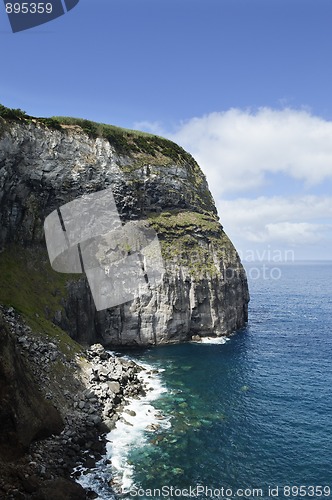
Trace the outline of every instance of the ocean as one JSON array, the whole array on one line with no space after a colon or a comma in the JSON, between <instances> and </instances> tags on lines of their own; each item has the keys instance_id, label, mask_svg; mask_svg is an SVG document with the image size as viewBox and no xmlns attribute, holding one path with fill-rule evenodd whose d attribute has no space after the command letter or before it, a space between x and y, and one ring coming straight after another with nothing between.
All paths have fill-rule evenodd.
<instances>
[{"instance_id":1,"label":"ocean","mask_svg":"<svg viewBox=\"0 0 332 500\"><path fill-rule=\"evenodd\" d=\"M132 359L155 370L149 377L151 388L145 400L132 402L132 413L109 435L108 458L113 464L102 462L96 470L85 476L82 484L89 484L98 491L100 499L107 500L113 498L107 485L111 477L122 498L225 498L332 498L332 262L273 264L264 269L262 264L246 265L251 297L248 325L226 341L218 343L193 343L152 348L130 353Z\"/></svg>"}]
</instances>

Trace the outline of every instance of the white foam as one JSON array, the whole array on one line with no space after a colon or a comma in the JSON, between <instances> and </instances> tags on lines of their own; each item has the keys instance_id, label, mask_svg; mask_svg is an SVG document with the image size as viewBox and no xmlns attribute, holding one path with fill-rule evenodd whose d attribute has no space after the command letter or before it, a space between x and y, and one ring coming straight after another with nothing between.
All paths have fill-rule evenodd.
<instances>
[{"instance_id":1,"label":"white foam","mask_svg":"<svg viewBox=\"0 0 332 500\"><path fill-rule=\"evenodd\" d=\"M133 486L133 477L134 467L128 463L128 457L131 450L135 447L141 447L146 443L147 435L147 431L151 431L151 424L158 424L158 429L170 427L170 418L164 418L161 414L151 403L157 399L168 390L162 384L160 376L155 373L151 374L151 370L155 371L155 367L142 363L138 363L144 370L138 374L147 394L137 399L128 399L121 415L121 417L117 422L115 427L107 436L107 455L99 462L94 470L87 474L81 475L78 481L83 487L88 487L92 489L99 495L97 500L110 500L110 487L106 486L112 478L113 487L116 492L127 491ZM107 465L107 459L111 460L111 472L109 464ZM165 370L159 369L159 373ZM132 412L131 416L128 412Z\"/></svg>"},{"instance_id":2,"label":"white foam","mask_svg":"<svg viewBox=\"0 0 332 500\"><path fill-rule=\"evenodd\" d=\"M166 388L162 384L159 375L150 375L146 372L154 368L145 364L140 364L147 371L143 371L138 375L146 389L146 396L136 400L135 399L129 400L122 413L122 417L117 423L115 427L108 435L107 453L112 462L114 479L125 490L129 489L133 486L132 476L134 467L128 464L128 455L133 447L139 447L144 445L146 441L146 435L145 433L152 424L157 424L165 428L170 426L169 419L162 419L159 411L150 403L159 398L162 393L166 392ZM126 412L135 412L134 417Z\"/></svg>"},{"instance_id":3,"label":"white foam","mask_svg":"<svg viewBox=\"0 0 332 500\"><path fill-rule=\"evenodd\" d=\"M193 343L200 344L225 344L229 339L226 337L201 337L200 340L194 340L190 341Z\"/></svg>"}]
</instances>

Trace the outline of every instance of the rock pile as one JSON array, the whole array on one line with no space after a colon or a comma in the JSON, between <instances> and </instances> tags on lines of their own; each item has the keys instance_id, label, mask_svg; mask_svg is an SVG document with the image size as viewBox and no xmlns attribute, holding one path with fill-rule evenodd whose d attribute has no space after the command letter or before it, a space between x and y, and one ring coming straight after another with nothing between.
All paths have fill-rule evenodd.
<instances>
[{"instance_id":1,"label":"rock pile","mask_svg":"<svg viewBox=\"0 0 332 500\"><path fill-rule=\"evenodd\" d=\"M103 422L110 431L118 419L122 410L125 399L131 397L138 397L146 394L138 377L138 373L143 370L137 364L130 360L118 357L106 351L101 344L94 344L86 353L91 365L88 382L89 388L85 396L91 401L99 401L102 407L102 412Z\"/></svg>"},{"instance_id":2,"label":"rock pile","mask_svg":"<svg viewBox=\"0 0 332 500\"><path fill-rule=\"evenodd\" d=\"M70 479L74 469L78 466L92 468L105 451L106 433L113 427L121 415L125 400L129 397L138 397L146 393L138 376L142 369L134 362L106 351L101 344L92 345L86 352L73 353L74 347L68 343L63 347L55 335L52 339L44 335L37 336L13 309L0 306L0 314L11 332L16 338L18 351L26 361L44 398L50 401L60 413L64 422L64 427L61 433L42 440L32 442L24 455L7 467L8 473L3 473L0 482L0 498L15 499L37 498L50 500L49 493L42 496L42 489L48 491L48 485L56 481L62 484ZM73 497L67 496L62 498L94 498L93 492L85 492L82 488L79 496L76 488ZM3 471L1 455L0 451L0 463ZM69 484L68 489L77 487Z\"/></svg>"}]
</instances>

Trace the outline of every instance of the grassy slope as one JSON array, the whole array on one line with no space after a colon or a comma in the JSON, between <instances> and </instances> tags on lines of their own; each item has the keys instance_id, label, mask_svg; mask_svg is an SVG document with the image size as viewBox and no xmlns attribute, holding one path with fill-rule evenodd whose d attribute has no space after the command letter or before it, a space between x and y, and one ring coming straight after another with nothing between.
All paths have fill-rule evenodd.
<instances>
[{"instance_id":1,"label":"grassy slope","mask_svg":"<svg viewBox=\"0 0 332 500\"><path fill-rule=\"evenodd\" d=\"M16 246L12 246L0 253L0 303L4 305L14 307L25 319L34 332L55 339L64 353L70 352L73 354L80 351L80 346L75 342L61 329L52 323L52 319L57 310L62 310L62 299L66 294L66 282L71 275L58 273L51 269L46 251L34 248L26 249Z\"/></svg>"}]
</instances>

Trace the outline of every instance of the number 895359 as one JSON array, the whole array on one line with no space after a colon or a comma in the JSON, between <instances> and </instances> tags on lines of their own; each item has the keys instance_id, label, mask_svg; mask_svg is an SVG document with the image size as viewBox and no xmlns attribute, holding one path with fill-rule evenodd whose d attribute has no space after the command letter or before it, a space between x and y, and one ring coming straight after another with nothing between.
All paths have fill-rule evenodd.
<instances>
[{"instance_id":1,"label":"number 895359","mask_svg":"<svg viewBox=\"0 0 332 500\"><path fill-rule=\"evenodd\" d=\"M8 2L6 5L6 13L9 14L52 14L53 7L51 3L37 2L39 3L27 3L29 2L17 3L18 2L12 3Z\"/></svg>"},{"instance_id":2,"label":"number 895359","mask_svg":"<svg viewBox=\"0 0 332 500\"><path fill-rule=\"evenodd\" d=\"M326 497L330 496L331 492L331 488L328 486L284 486L283 491L284 497Z\"/></svg>"}]
</instances>

